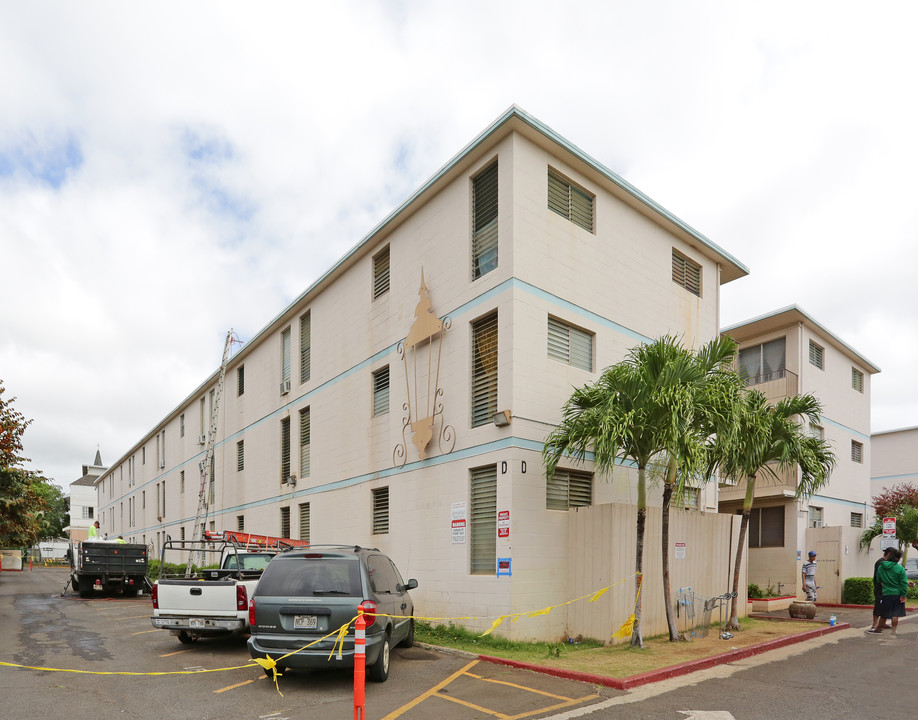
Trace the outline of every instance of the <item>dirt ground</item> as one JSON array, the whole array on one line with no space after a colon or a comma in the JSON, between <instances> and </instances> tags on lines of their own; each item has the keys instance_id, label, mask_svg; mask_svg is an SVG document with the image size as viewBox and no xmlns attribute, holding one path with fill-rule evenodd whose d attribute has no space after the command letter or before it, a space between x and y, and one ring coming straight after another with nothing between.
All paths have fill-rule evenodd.
<instances>
[{"instance_id":1,"label":"dirt ground","mask_svg":"<svg viewBox=\"0 0 918 720\"><path fill-rule=\"evenodd\" d=\"M717 628L712 628L704 638L696 637L688 641L671 643L666 636L644 640L645 649L631 648L626 644L567 653L562 649L560 657L543 657L530 661L539 665L619 678L623 678L642 673L713 656L736 649L823 627L824 623L814 623L786 620L750 620L748 627L734 633L731 639L721 639Z\"/></svg>"}]
</instances>

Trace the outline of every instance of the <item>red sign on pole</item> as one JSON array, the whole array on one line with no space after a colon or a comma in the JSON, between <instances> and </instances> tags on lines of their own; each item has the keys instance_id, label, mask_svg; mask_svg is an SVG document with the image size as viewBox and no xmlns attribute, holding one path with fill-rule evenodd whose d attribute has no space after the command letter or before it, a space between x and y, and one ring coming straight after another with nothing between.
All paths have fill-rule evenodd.
<instances>
[{"instance_id":1,"label":"red sign on pole","mask_svg":"<svg viewBox=\"0 0 918 720\"><path fill-rule=\"evenodd\" d=\"M896 535L896 517L883 518L883 535Z\"/></svg>"}]
</instances>

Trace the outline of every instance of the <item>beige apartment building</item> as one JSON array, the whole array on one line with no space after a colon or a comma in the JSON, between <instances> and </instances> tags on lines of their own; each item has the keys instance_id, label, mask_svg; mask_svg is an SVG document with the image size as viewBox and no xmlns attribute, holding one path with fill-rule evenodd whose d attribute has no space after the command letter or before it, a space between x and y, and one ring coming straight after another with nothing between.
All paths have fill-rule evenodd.
<instances>
[{"instance_id":1,"label":"beige apartment building","mask_svg":"<svg viewBox=\"0 0 918 720\"><path fill-rule=\"evenodd\" d=\"M207 527L377 547L390 554L404 575L421 582L413 595L420 615L477 617L467 624L486 629L495 616L556 606L573 599L574 578L586 592L622 580L619 599L595 603L612 630L627 618L633 591L633 521L604 527L602 535L574 533L572 518L603 505L635 503L635 484L627 466L610 479L593 477L590 463L568 465L548 483L541 468L541 449L573 387L586 384L640 343L670 332L697 346L719 332L719 286L748 274L741 263L536 119L512 106L231 357L219 399L216 371L103 473L97 484L103 531L160 548L165 537L192 538L211 410L220 399ZM577 630L565 607L500 628L506 636L552 639ZM681 547L673 587L707 577L708 544L725 541L720 529ZM675 512L683 525L701 514L718 523L716 486L687 497L692 508ZM659 598L647 589L644 634L665 631ZM579 561L594 551L594 543L608 543L602 569L586 572ZM709 595L729 590L726 557L709 582ZM656 544L648 543L647 558L660 554ZM728 516L725 545L733 538Z\"/></svg>"},{"instance_id":2,"label":"beige apartment building","mask_svg":"<svg viewBox=\"0 0 918 720\"><path fill-rule=\"evenodd\" d=\"M874 496L899 484L910 484L918 487L918 426L873 433L871 437L871 482L870 495Z\"/></svg>"},{"instance_id":3,"label":"beige apartment building","mask_svg":"<svg viewBox=\"0 0 918 720\"><path fill-rule=\"evenodd\" d=\"M857 551L857 538L872 520L870 502L871 439L870 434L870 381L878 368L797 306L791 306L722 330L739 343L739 370L749 386L762 391L771 400L812 392L824 405L820 422L807 429L831 443L838 462L827 485L809 499L794 499L800 469L780 472L777 479L757 478L755 501L750 522L748 580L764 589L770 586L781 594L802 594L800 567L810 549L818 552L817 581L820 586L820 601L840 601L841 585L845 577L871 575L872 554ZM722 513L741 512L745 490L744 481L735 486L720 485L719 507Z\"/></svg>"}]
</instances>

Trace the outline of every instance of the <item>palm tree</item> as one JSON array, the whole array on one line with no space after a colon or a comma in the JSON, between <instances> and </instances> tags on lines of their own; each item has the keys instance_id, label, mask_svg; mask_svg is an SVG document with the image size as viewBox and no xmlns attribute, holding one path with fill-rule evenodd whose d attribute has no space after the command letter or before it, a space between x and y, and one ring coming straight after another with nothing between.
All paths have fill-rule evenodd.
<instances>
[{"instance_id":1,"label":"palm tree","mask_svg":"<svg viewBox=\"0 0 918 720\"><path fill-rule=\"evenodd\" d=\"M683 496L688 478L704 482L711 477L720 453L719 448L732 440L732 433L736 425L733 420L742 382L733 367L736 356L736 342L724 336L710 342L689 356L692 368L683 377L693 395L693 405L684 418L685 425L674 454L669 458L663 480L661 546L663 597L670 642L684 639L676 625L671 597L670 554L670 513L672 501ZM703 441L702 453L698 453L698 441Z\"/></svg>"},{"instance_id":2,"label":"palm tree","mask_svg":"<svg viewBox=\"0 0 918 720\"><path fill-rule=\"evenodd\" d=\"M818 399L811 394L799 395L783 399L772 405L760 391L750 390L742 394L736 418L735 442L723 445L719 462L723 476L738 480L746 480L746 487L733 578L733 595L729 625L730 629L739 629L737 609L740 571L748 526L755 495L756 479L765 474L777 479L776 469L800 467L801 475L795 491L795 497L808 497L826 483L835 464L835 456L827 442L808 433L796 418L803 416L813 423L818 423L822 407Z\"/></svg>"},{"instance_id":3,"label":"palm tree","mask_svg":"<svg viewBox=\"0 0 918 720\"><path fill-rule=\"evenodd\" d=\"M635 574L638 581L635 588L635 609L631 645L642 647L640 590L643 564L643 549L646 520L646 482L648 466L658 456L682 471L681 476L686 478L691 470L702 466L705 458L704 437L696 431L696 405L703 382L705 364L672 337L667 336L631 350L625 360L607 368L596 382L576 389L563 407L561 424L549 434L543 449L543 460L548 478L553 475L562 457L569 456L576 462L584 462L588 452L593 452L596 474L611 474L615 465L627 459L633 460L638 470ZM698 357L711 358L710 365L719 366L713 359L736 351L731 342L718 339L703 348ZM664 545L664 557L669 548Z\"/></svg>"}]
</instances>

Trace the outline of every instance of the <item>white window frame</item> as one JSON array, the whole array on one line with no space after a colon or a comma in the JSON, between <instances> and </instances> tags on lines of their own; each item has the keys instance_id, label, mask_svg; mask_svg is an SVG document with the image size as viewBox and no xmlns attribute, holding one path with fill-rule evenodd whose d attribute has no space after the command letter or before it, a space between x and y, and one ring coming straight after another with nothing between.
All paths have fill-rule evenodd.
<instances>
[{"instance_id":1,"label":"white window frame","mask_svg":"<svg viewBox=\"0 0 918 720\"><path fill-rule=\"evenodd\" d=\"M824 370L825 360L824 353L825 355L824 347L818 344L811 339L809 341L809 363L821 370Z\"/></svg>"},{"instance_id":2,"label":"white window frame","mask_svg":"<svg viewBox=\"0 0 918 720\"><path fill-rule=\"evenodd\" d=\"M546 478L546 509L566 511L575 507L586 507L592 505L593 497L592 487L594 475L590 472L558 468L551 478Z\"/></svg>"},{"instance_id":3,"label":"white window frame","mask_svg":"<svg viewBox=\"0 0 918 720\"><path fill-rule=\"evenodd\" d=\"M567 220L590 233L594 233L595 225L595 196L577 185L550 167L548 167L548 174L547 207Z\"/></svg>"},{"instance_id":4,"label":"white window frame","mask_svg":"<svg viewBox=\"0 0 918 720\"><path fill-rule=\"evenodd\" d=\"M548 357L557 361L589 372L593 372L593 350L594 334L569 324L555 317L548 316L547 331L548 336L547 349Z\"/></svg>"},{"instance_id":5,"label":"white window frame","mask_svg":"<svg viewBox=\"0 0 918 720\"><path fill-rule=\"evenodd\" d=\"M703 268L700 264L685 254L672 247L672 278L675 283L689 292L698 297L702 297L703 285Z\"/></svg>"},{"instance_id":6,"label":"white window frame","mask_svg":"<svg viewBox=\"0 0 918 720\"><path fill-rule=\"evenodd\" d=\"M482 277L498 267L499 263L498 249L499 245L498 220L499 198L499 182L498 163L496 159L471 179L471 202L471 228L472 240L471 245L472 281Z\"/></svg>"}]
</instances>

